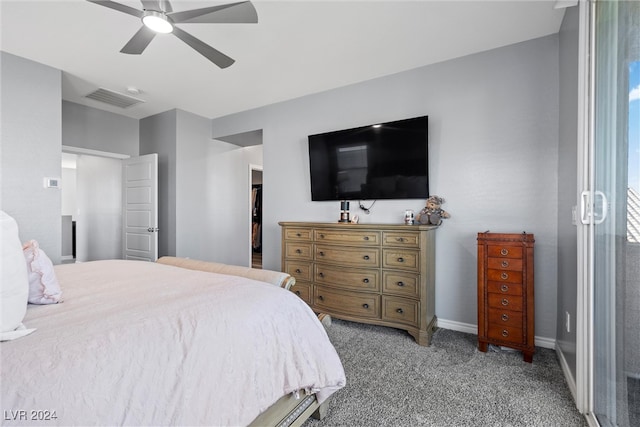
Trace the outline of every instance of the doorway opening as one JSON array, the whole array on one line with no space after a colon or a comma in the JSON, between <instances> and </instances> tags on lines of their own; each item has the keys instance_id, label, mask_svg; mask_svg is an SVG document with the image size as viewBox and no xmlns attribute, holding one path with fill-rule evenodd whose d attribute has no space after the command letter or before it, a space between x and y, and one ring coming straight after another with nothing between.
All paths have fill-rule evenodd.
<instances>
[{"instance_id":1,"label":"doorway opening","mask_svg":"<svg viewBox=\"0 0 640 427\"><path fill-rule=\"evenodd\" d=\"M263 179L263 170L262 166L249 164L250 199L250 251L251 257L250 264L252 268L257 268L261 269L263 265L262 260L262 205Z\"/></svg>"}]
</instances>

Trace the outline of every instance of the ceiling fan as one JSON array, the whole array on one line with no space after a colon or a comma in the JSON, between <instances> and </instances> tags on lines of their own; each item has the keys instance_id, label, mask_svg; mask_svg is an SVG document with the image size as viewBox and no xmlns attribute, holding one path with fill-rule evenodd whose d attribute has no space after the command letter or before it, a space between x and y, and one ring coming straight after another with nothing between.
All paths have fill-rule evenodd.
<instances>
[{"instance_id":1,"label":"ceiling fan","mask_svg":"<svg viewBox=\"0 0 640 427\"><path fill-rule=\"evenodd\" d=\"M224 68L228 67L234 63L233 59L203 42L175 25L182 23L258 23L256 10L250 1L245 1L183 11L174 12L168 0L141 0L143 11L123 4L108 0L87 0L87 1L137 17L142 20L143 25L121 50L120 52L128 54L141 54L153 39L157 33L171 33L219 67Z\"/></svg>"}]
</instances>

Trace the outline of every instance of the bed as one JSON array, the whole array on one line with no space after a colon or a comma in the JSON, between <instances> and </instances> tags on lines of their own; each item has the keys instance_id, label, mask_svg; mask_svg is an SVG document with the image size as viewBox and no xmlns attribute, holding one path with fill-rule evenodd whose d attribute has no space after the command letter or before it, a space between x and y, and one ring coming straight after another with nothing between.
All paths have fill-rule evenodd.
<instances>
[{"instance_id":1,"label":"bed","mask_svg":"<svg viewBox=\"0 0 640 427\"><path fill-rule=\"evenodd\" d=\"M316 316L304 302L286 290L294 281L284 274L169 257L154 263L140 261L108 260L55 266L55 273L63 293L64 303L28 306L23 322L26 327L36 329L32 334L0 344L1 360L3 425L299 425L313 412L324 414L328 397L346 384L344 371L337 354Z\"/></svg>"}]
</instances>

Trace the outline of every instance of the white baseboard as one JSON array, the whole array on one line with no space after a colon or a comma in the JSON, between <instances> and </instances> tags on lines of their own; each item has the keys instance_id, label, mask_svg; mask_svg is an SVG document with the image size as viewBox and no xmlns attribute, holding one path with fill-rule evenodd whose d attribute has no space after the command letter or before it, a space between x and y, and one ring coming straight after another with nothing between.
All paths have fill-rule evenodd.
<instances>
[{"instance_id":1,"label":"white baseboard","mask_svg":"<svg viewBox=\"0 0 640 427\"><path fill-rule=\"evenodd\" d=\"M577 387L575 379L572 374L565 357L560 346L556 346L556 353L565 378L565 380L569 388L575 403L577 401Z\"/></svg>"},{"instance_id":2,"label":"white baseboard","mask_svg":"<svg viewBox=\"0 0 640 427\"><path fill-rule=\"evenodd\" d=\"M461 332L466 333L477 335L477 325L473 324L470 324L454 321L438 318L437 321L437 326L441 328L453 330ZM536 336L534 342L535 340L535 346L552 349L556 350L556 340L551 338L542 337Z\"/></svg>"}]
</instances>

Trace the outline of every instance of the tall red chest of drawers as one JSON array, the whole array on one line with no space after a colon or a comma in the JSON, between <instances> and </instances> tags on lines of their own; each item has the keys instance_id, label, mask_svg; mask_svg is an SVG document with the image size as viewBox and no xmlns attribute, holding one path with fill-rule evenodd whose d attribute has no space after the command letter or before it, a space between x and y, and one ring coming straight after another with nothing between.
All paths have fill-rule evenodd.
<instances>
[{"instance_id":1,"label":"tall red chest of drawers","mask_svg":"<svg viewBox=\"0 0 640 427\"><path fill-rule=\"evenodd\" d=\"M478 346L480 351L486 352L488 344L513 348L522 351L525 362L532 362L534 350L534 235L525 233L518 234L478 232Z\"/></svg>"}]
</instances>

